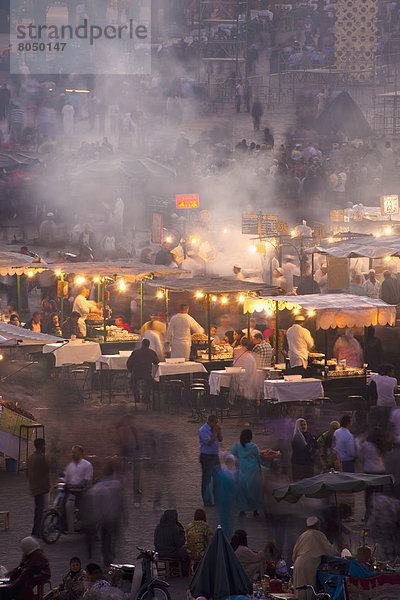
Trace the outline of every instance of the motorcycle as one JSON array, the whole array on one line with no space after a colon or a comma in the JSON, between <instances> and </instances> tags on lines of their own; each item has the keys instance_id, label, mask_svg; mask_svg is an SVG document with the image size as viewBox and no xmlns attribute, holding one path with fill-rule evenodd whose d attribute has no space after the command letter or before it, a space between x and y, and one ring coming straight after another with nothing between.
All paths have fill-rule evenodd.
<instances>
[{"instance_id":1,"label":"motorcycle","mask_svg":"<svg viewBox=\"0 0 400 600\"><path fill-rule=\"evenodd\" d=\"M58 492L56 497L52 506L44 512L41 528L41 538L48 544L53 544L57 542L65 528L66 518L66 505L67 497L69 493L73 494L74 490L71 486L67 486L65 481L64 474L61 473L54 487ZM79 513L78 509L75 509L74 514L74 530L77 530L78 518Z\"/></svg>"},{"instance_id":2,"label":"motorcycle","mask_svg":"<svg viewBox=\"0 0 400 600\"><path fill-rule=\"evenodd\" d=\"M145 550L139 547L135 548L140 552L137 558L138 562L134 565L124 564L111 564L109 572L110 584L122 590L128 600L170 600L170 595L168 589L169 583L158 578L156 563L158 559L158 553L151 550Z\"/></svg>"}]
</instances>

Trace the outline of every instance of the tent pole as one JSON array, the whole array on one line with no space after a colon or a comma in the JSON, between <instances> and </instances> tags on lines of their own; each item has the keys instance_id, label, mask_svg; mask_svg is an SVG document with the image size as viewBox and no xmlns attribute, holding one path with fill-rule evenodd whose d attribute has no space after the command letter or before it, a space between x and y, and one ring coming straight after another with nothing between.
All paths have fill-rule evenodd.
<instances>
[{"instance_id":1,"label":"tent pole","mask_svg":"<svg viewBox=\"0 0 400 600\"><path fill-rule=\"evenodd\" d=\"M364 335L363 354L364 364L368 363L367 362L367 351L368 333L368 327L364 326Z\"/></svg>"},{"instance_id":2,"label":"tent pole","mask_svg":"<svg viewBox=\"0 0 400 600\"><path fill-rule=\"evenodd\" d=\"M211 360L211 336L210 332L211 326L210 305L210 295L211 294L207 293L206 300L206 328L208 340L208 358L210 362Z\"/></svg>"},{"instance_id":3,"label":"tent pole","mask_svg":"<svg viewBox=\"0 0 400 600\"><path fill-rule=\"evenodd\" d=\"M140 284L140 326L142 329L143 323L143 283L141 279Z\"/></svg>"},{"instance_id":4,"label":"tent pole","mask_svg":"<svg viewBox=\"0 0 400 600\"><path fill-rule=\"evenodd\" d=\"M60 321L61 321L60 325L62 328L63 323L64 309L63 303L64 305L64 275L65 274L61 273L60 278L60 288L61 292L60 299Z\"/></svg>"},{"instance_id":5,"label":"tent pole","mask_svg":"<svg viewBox=\"0 0 400 600\"><path fill-rule=\"evenodd\" d=\"M312 253L311 258L311 267L312 285L312 293L314 293L314 271L315 267L314 260L314 253Z\"/></svg>"},{"instance_id":6,"label":"tent pole","mask_svg":"<svg viewBox=\"0 0 400 600\"><path fill-rule=\"evenodd\" d=\"M324 332L324 343L325 361L325 367L327 367L327 362L328 356L327 358L328 350L328 330L325 329Z\"/></svg>"},{"instance_id":7,"label":"tent pole","mask_svg":"<svg viewBox=\"0 0 400 600\"><path fill-rule=\"evenodd\" d=\"M104 343L106 343L107 337L106 318L106 281L104 277L103 286L103 333Z\"/></svg>"},{"instance_id":8,"label":"tent pole","mask_svg":"<svg viewBox=\"0 0 400 600\"><path fill-rule=\"evenodd\" d=\"M275 301L275 318L276 322L275 327L275 363L279 363L279 312L278 301Z\"/></svg>"},{"instance_id":9,"label":"tent pole","mask_svg":"<svg viewBox=\"0 0 400 600\"><path fill-rule=\"evenodd\" d=\"M16 275L17 281L17 307L19 319L21 319L21 286L20 275L18 274Z\"/></svg>"},{"instance_id":10,"label":"tent pole","mask_svg":"<svg viewBox=\"0 0 400 600\"><path fill-rule=\"evenodd\" d=\"M169 317L169 298L168 289L166 289L165 292L165 303L166 321L166 325L168 325Z\"/></svg>"}]
</instances>

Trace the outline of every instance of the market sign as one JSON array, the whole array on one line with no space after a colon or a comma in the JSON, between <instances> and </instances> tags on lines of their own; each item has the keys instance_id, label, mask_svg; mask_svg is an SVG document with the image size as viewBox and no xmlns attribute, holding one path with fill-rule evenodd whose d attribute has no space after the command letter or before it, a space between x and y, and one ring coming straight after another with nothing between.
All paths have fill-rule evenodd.
<instances>
[{"instance_id":1,"label":"market sign","mask_svg":"<svg viewBox=\"0 0 400 600\"><path fill-rule=\"evenodd\" d=\"M200 204L199 201L199 195L197 194L189 194L187 195L177 195L176 198L176 208L179 209L185 209L198 208Z\"/></svg>"},{"instance_id":2,"label":"market sign","mask_svg":"<svg viewBox=\"0 0 400 600\"><path fill-rule=\"evenodd\" d=\"M68 281L62 281L58 280L57 283L57 297L61 298L61 289L63 292L63 296L66 300L69 296L69 286Z\"/></svg>"},{"instance_id":3,"label":"market sign","mask_svg":"<svg viewBox=\"0 0 400 600\"><path fill-rule=\"evenodd\" d=\"M339 258L332 256L327 255L327 265L328 269L327 276L327 287L328 291L336 291L340 290L347 289L349 285L349 271L348 262L347 258Z\"/></svg>"},{"instance_id":4,"label":"market sign","mask_svg":"<svg viewBox=\"0 0 400 600\"><path fill-rule=\"evenodd\" d=\"M163 220L163 215L159 213L152 213L152 220L151 239L152 243L157 244L162 244Z\"/></svg>"},{"instance_id":5,"label":"market sign","mask_svg":"<svg viewBox=\"0 0 400 600\"><path fill-rule=\"evenodd\" d=\"M276 225L276 229L278 234L282 234L287 233L288 229L288 225L286 222L282 221L278 221Z\"/></svg>"},{"instance_id":6,"label":"market sign","mask_svg":"<svg viewBox=\"0 0 400 600\"><path fill-rule=\"evenodd\" d=\"M267 237L272 236L277 234L278 217L276 216L256 214L242 214L242 234L258 235L260 236Z\"/></svg>"},{"instance_id":7,"label":"market sign","mask_svg":"<svg viewBox=\"0 0 400 600\"><path fill-rule=\"evenodd\" d=\"M338 210L331 210L330 213L330 220L334 222L342 222L346 219L345 218L344 210L340 209Z\"/></svg>"},{"instance_id":8,"label":"market sign","mask_svg":"<svg viewBox=\"0 0 400 600\"><path fill-rule=\"evenodd\" d=\"M398 195L394 194L395 195L380 196L381 215L394 215L399 213L399 199Z\"/></svg>"}]
</instances>

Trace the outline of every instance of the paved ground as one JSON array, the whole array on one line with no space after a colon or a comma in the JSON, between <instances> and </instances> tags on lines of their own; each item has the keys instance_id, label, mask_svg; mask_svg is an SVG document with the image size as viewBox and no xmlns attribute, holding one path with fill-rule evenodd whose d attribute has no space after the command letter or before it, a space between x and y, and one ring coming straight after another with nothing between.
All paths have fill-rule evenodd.
<instances>
[{"instance_id":1,"label":"paved ground","mask_svg":"<svg viewBox=\"0 0 400 600\"><path fill-rule=\"evenodd\" d=\"M116 560L123 562L135 561L135 545L152 546L154 528L161 516L161 509L176 508L181 522L185 525L191 520L195 509L201 506L197 437L198 424L189 421L190 411L182 409L179 414L171 415L161 411L148 412L139 407L135 415L140 442L141 489L140 505L135 507L132 489L132 472L128 473L126 492L129 511L129 519L119 544ZM131 407L130 400L123 396L114 399L112 404L101 404L96 396L83 405L73 402L61 380L52 379L43 383L40 379L37 367L31 367L19 374L17 383L12 378L3 383L1 390L4 399L17 400L27 409L33 412L37 420L45 425L48 450L56 466L55 472L67 464L71 445L75 442L84 445L87 457L94 463L95 477L99 477L106 462L119 453L115 426ZM25 473L16 474L4 472L4 463L0 461L0 510L9 509L11 525L9 531L0 531L0 563L10 567L17 563L20 557L19 540L30 533L33 513L33 501L29 494ZM286 557L290 557L292 543L304 526L304 514L314 512L314 505L278 505L267 493L265 497L267 516L239 518L236 525L248 530L250 546L256 549L261 548L267 539L276 538L282 543ZM269 422L267 429L268 435L263 434L261 425L254 428L255 440L261 448L269 446L282 448L284 452L282 467L275 472L265 471L266 490L286 482L284 471L290 455L287 451L293 421ZM83 536L72 535L62 537L56 545L44 547L51 562L54 585L67 569L69 557L76 554L87 560ZM224 450L237 441L246 420L237 418L223 422ZM171 580L173 599L183 600L188 580ZM214 507L207 510L209 523L214 527L218 524ZM315 433L319 432L323 420L316 414ZM8 361L7 372L14 372L19 365ZM93 559L101 561L99 549L96 545Z\"/></svg>"}]
</instances>

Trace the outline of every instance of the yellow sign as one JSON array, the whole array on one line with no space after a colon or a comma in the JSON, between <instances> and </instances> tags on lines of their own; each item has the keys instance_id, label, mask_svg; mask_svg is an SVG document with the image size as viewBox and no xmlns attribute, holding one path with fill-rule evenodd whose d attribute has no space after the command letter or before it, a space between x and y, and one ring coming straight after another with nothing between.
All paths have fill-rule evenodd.
<instances>
[{"instance_id":1,"label":"yellow sign","mask_svg":"<svg viewBox=\"0 0 400 600\"><path fill-rule=\"evenodd\" d=\"M31 420L7 408L3 407L2 406L0 414L0 431L8 433L18 437L20 432L20 425L28 425L32 423ZM29 439L33 439L33 431L31 430L28 435ZM26 439L27 438L26 431L23 434L23 438Z\"/></svg>"},{"instance_id":2,"label":"yellow sign","mask_svg":"<svg viewBox=\"0 0 400 600\"><path fill-rule=\"evenodd\" d=\"M399 199L398 195L394 194L394 195L381 196L380 200L381 210L381 215L393 215L399 213Z\"/></svg>"},{"instance_id":3,"label":"yellow sign","mask_svg":"<svg viewBox=\"0 0 400 600\"><path fill-rule=\"evenodd\" d=\"M286 222L282 221L278 221L276 225L276 230L278 234L283 234L287 232L288 230L288 225Z\"/></svg>"}]
</instances>

